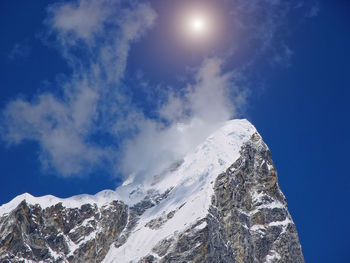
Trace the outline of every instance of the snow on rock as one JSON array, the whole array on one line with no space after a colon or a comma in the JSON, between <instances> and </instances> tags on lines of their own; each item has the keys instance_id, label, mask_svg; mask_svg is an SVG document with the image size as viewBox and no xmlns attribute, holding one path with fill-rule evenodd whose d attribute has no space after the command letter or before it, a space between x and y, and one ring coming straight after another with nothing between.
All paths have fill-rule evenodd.
<instances>
[{"instance_id":1,"label":"snow on rock","mask_svg":"<svg viewBox=\"0 0 350 263\"><path fill-rule=\"evenodd\" d=\"M117 258L117 262L135 262L150 251L156 246L158 242L177 232L181 232L198 220L203 218L207 215L213 193L213 182L218 174L226 170L239 156L239 152L242 146L257 130L246 120L234 120L228 122L220 129L210 136L192 152L186 155L181 166L176 170L163 177L163 180L156 182L150 180L148 184L143 186L143 189L138 189L142 192L146 192L151 189L163 192L172 187L172 191L166 199L156 206L146 211L139 222L138 227L123 246L111 249L103 262L114 262ZM167 214L172 211L178 209L182 204L183 206L179 211L175 213L174 217L166 222L161 229L153 230L145 226L149 221L158 217L163 213ZM128 204L132 203L132 200L124 200Z\"/></svg>"},{"instance_id":2,"label":"snow on rock","mask_svg":"<svg viewBox=\"0 0 350 263\"><path fill-rule=\"evenodd\" d=\"M199 251L205 251L209 254L204 256L206 262L214 253L216 258L209 262L303 262L300 245L292 245L298 243L298 237L292 220L287 210L285 199L278 186L276 173L268 149L252 124L246 120L232 120L227 122L194 149L161 173L147 178L133 174L120 186L114 191L106 190L93 195L80 195L64 199L51 196L35 197L27 193L17 197L10 202L0 206L0 218L6 221L6 217L25 200L28 205L38 205L47 211L54 205L61 203L63 208L55 207L55 213L66 209L63 220L69 215L80 215L79 222L65 222L69 227L69 231L57 232L55 237L68 247L68 251L48 249L53 260L67 260L71 262L78 262L82 255L90 262L154 262L163 261L166 254L187 249L187 255L200 256L196 262L203 262ZM255 255L250 249L254 246L259 246L260 238L268 238L272 247L270 251L260 252L260 247L254 247ZM187 248L178 248L183 244L179 239L185 235L187 242L191 242L193 236L197 235L194 243L186 244ZM274 243L280 236L291 240L286 243L283 238L279 246ZM216 237L211 241L217 243L208 245L210 235ZM236 258L237 254L243 251L242 258ZM50 215L46 214L48 224L51 220ZM207 249L215 248L214 252L207 252ZM33 218L34 224L39 224L37 219ZM185 257L181 262L190 262ZM31 214L23 210L24 215ZM288 251L294 251L289 256Z\"/></svg>"},{"instance_id":3,"label":"snow on rock","mask_svg":"<svg viewBox=\"0 0 350 263\"><path fill-rule=\"evenodd\" d=\"M16 208L24 199L29 204L35 205L36 204L40 205L43 209L61 202L63 206L69 208L75 208L87 203L95 203L99 205L103 205L113 200L119 200L129 205L135 204L144 198L148 190L153 189L163 192L173 186L189 186L195 183L199 180L204 182L204 179L208 177L209 172L212 176L217 172L225 170L238 156L238 152L244 141L248 139L257 130L246 120L232 120L227 122L224 126L213 134L202 144L198 146L196 150L184 158L185 161L177 173L173 173L154 186L148 185L136 185L132 183L134 175L125 181L116 191L108 190L101 191L95 195L82 194L68 198L60 198L50 195L39 197L35 197L28 193L21 194L8 203L4 204L0 207L0 216L9 212ZM136 190L137 194L130 195L131 192Z\"/></svg>"},{"instance_id":4,"label":"snow on rock","mask_svg":"<svg viewBox=\"0 0 350 263\"><path fill-rule=\"evenodd\" d=\"M95 203L100 206L107 204L113 200L120 200L120 196L114 191L110 190L105 190L100 192L95 195L91 195L85 194L75 196L68 198L60 198L50 195L39 197L35 197L29 193L25 193L16 197L8 203L4 204L5 205L0 206L0 216L1 216L10 212L20 204L24 199L28 204L35 205L40 205L42 209L44 209L53 205L60 203L67 208L79 208L81 205L90 203L91 204Z\"/></svg>"}]
</instances>

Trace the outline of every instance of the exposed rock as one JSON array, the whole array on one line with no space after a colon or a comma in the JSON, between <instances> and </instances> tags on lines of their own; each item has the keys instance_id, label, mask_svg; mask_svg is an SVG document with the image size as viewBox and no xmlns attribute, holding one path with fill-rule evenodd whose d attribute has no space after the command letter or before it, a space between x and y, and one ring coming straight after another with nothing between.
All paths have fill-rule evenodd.
<instances>
[{"instance_id":1,"label":"exposed rock","mask_svg":"<svg viewBox=\"0 0 350 263\"><path fill-rule=\"evenodd\" d=\"M219 175L216 180L214 186L215 194L212 199L212 204L208 215L205 219L206 227L196 232L196 226L204 221L199 221L175 238L162 240L153 250L161 259L152 258L153 262L235 262L239 263L268 262L298 263L304 261L296 230L288 211L285 197L280 190L277 181L277 175L271 159L270 152L258 134L254 134L249 142L245 144L241 151L241 156L226 172Z\"/></svg>"},{"instance_id":2,"label":"exposed rock","mask_svg":"<svg viewBox=\"0 0 350 263\"><path fill-rule=\"evenodd\" d=\"M230 163L226 155L220 155L202 171L196 166L197 177L191 174L183 178L181 173L196 163L194 159L177 162L164 172L155 177L151 186L155 187L173 173L178 173L177 185L167 185L164 192L152 188L147 190L139 201L127 206L125 201L115 201L111 200L106 203L82 203L77 207L67 207L61 202L44 206L24 200L19 202L0 217L0 262L76 262L119 262L166 263L175 262L252 263L265 262L300 263L304 261L295 226L288 211L286 200L277 183L277 174L272 161L270 152L258 133L245 122L241 122L237 134L224 129L219 136L227 136L232 144L244 139L244 134L250 134L237 150L237 157ZM206 144L201 145L193 156L198 156L206 160L210 147L215 148L215 137L209 137ZM143 194L141 186L127 192L130 196ZM208 170L216 165L224 168L210 177ZM189 221L186 217L195 215L198 210L203 211ZM140 243L137 233L146 233L141 236L144 243ZM196 203L204 194L209 194L200 202Z\"/></svg>"},{"instance_id":3,"label":"exposed rock","mask_svg":"<svg viewBox=\"0 0 350 263\"><path fill-rule=\"evenodd\" d=\"M20 262L25 259L37 262L41 261L46 262L95 262L100 262L104 257L108 251L109 247L116 238L125 227L127 222L127 207L121 202L114 201L107 206L99 208L95 205L85 204L78 208L72 209L64 208L61 203L42 210L39 206L28 205L24 200L18 207L9 214L0 218L0 261Z\"/></svg>"}]
</instances>

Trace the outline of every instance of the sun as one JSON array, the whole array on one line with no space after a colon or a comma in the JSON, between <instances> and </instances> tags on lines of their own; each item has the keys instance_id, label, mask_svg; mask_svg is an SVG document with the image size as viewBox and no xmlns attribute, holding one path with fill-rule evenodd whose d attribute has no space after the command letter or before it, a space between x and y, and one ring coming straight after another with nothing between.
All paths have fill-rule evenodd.
<instances>
[{"instance_id":1,"label":"sun","mask_svg":"<svg viewBox=\"0 0 350 263\"><path fill-rule=\"evenodd\" d=\"M180 8L176 11L172 21L173 29L175 29L176 36L177 40L181 45L192 50L203 50L217 44L219 40L219 33L222 32L221 20L218 15L218 11L213 7L204 5L186 5ZM173 30L170 32L174 32Z\"/></svg>"},{"instance_id":2,"label":"sun","mask_svg":"<svg viewBox=\"0 0 350 263\"><path fill-rule=\"evenodd\" d=\"M204 35L206 32L208 28L208 21L202 16L197 15L193 16L190 16L187 21L187 30L190 34L199 36L200 35Z\"/></svg>"},{"instance_id":3,"label":"sun","mask_svg":"<svg viewBox=\"0 0 350 263\"><path fill-rule=\"evenodd\" d=\"M190 23L189 25L192 31L199 33L204 31L205 29L205 20L201 17L193 17L192 19L191 17Z\"/></svg>"}]
</instances>

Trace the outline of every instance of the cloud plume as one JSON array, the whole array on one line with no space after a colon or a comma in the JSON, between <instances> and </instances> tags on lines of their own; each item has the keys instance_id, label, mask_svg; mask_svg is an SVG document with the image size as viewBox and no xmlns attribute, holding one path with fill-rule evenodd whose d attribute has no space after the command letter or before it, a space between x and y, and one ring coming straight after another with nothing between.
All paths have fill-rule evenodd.
<instances>
[{"instance_id":1,"label":"cloud plume","mask_svg":"<svg viewBox=\"0 0 350 263\"><path fill-rule=\"evenodd\" d=\"M160 108L158 113L160 118L166 122L142 118L138 123L138 127L139 133L125 144L123 159L121 163L125 174L134 173L144 175L159 173L173 162L182 158L186 153L203 140L223 122L235 116L237 108L245 103L245 99L243 94L235 84L232 72L222 72L222 61L217 58L211 58L205 60L195 75L193 84L189 84L186 88L185 94L178 95L170 93L167 100ZM229 96L229 92L236 91L239 96Z\"/></svg>"},{"instance_id":2,"label":"cloud plume","mask_svg":"<svg viewBox=\"0 0 350 263\"><path fill-rule=\"evenodd\" d=\"M17 145L27 140L37 142L40 147L39 158L44 168L53 171L58 175L67 177L88 174L97 167L108 165L107 173L114 174L120 172L125 175L136 173L142 178L150 174L159 172L175 161L181 159L183 155L204 139L223 122L239 115L246 103L249 91L240 81L251 64L263 53L270 55L279 48L271 44L280 37L281 21L291 8L289 3L276 0L249 1L239 0L232 0L232 23L243 32L241 40L234 43L231 52L222 52L225 56L215 56L203 57L202 64L189 71L192 75L175 87L169 87L153 98L156 102L151 114L141 107L133 104L133 96L128 87L123 81L126 74L128 58L132 45L146 35L156 24L157 14L150 4L143 1L104 0L79 0L55 4L48 7L48 16L45 22L48 30L46 44L52 45L58 49L73 72L58 87L59 92L39 94L31 101L20 97L8 103L4 108L1 115L2 126L0 130L2 139L9 145ZM232 69L225 68L227 61L237 55L246 54L250 56ZM283 49L288 51L288 57L293 53L280 39ZM280 54L278 61L287 60ZM247 46L251 47L247 53Z\"/></svg>"}]
</instances>

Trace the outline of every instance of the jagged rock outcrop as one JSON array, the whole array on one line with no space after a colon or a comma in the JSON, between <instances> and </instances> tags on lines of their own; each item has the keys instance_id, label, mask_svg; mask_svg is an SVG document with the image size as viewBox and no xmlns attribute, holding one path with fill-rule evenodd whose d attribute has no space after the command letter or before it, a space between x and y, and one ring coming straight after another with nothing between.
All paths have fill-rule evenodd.
<instances>
[{"instance_id":1,"label":"jagged rock outcrop","mask_svg":"<svg viewBox=\"0 0 350 263\"><path fill-rule=\"evenodd\" d=\"M300 263L304 261L295 226L287 209L286 200L277 183L277 174L271 158L270 151L256 132L250 140L242 147L239 159L223 173L218 176L214 184L214 193L208 215L205 219L199 221L186 231L177 237L163 240L152 250L161 258L160 262L235 262L240 263L267 262ZM153 256L144 257L140 262L158 262ZM206 226L198 229L200 225Z\"/></svg>"},{"instance_id":2,"label":"jagged rock outcrop","mask_svg":"<svg viewBox=\"0 0 350 263\"><path fill-rule=\"evenodd\" d=\"M96 205L84 204L79 208L66 208L60 203L42 210L39 205L30 205L24 200L11 213L0 218L0 258L1 262L21 262L25 259L37 262L41 261L46 262L100 262L104 257L108 251L110 246L115 239L125 227L127 222L127 206L121 202L114 201L107 205L100 207Z\"/></svg>"},{"instance_id":3,"label":"jagged rock outcrop","mask_svg":"<svg viewBox=\"0 0 350 263\"><path fill-rule=\"evenodd\" d=\"M210 137L194 151L146 184L136 184L124 185L114 194L103 199L91 198L69 199L22 197L0 207L0 262L163 262L213 262L224 263L229 262L246 263L267 262L300 263L304 261L295 226L288 211L286 200L278 185L276 171L272 161L270 151L254 128L248 121L231 121Z\"/></svg>"}]
</instances>

